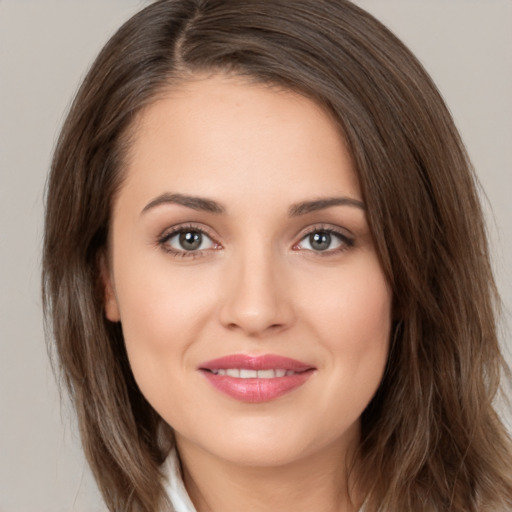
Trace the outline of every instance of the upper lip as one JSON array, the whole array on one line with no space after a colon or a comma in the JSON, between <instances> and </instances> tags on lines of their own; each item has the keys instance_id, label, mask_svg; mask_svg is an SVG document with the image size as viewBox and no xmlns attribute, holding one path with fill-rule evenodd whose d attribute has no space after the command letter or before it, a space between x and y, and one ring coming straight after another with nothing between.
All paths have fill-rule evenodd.
<instances>
[{"instance_id":1,"label":"upper lip","mask_svg":"<svg viewBox=\"0 0 512 512\"><path fill-rule=\"evenodd\" d=\"M282 369L298 372L315 369L312 365L290 358L278 355L270 354L255 356L243 354L232 354L205 362L199 365L199 369L204 370L208 370L231 369L235 368L240 369L259 370Z\"/></svg>"}]
</instances>

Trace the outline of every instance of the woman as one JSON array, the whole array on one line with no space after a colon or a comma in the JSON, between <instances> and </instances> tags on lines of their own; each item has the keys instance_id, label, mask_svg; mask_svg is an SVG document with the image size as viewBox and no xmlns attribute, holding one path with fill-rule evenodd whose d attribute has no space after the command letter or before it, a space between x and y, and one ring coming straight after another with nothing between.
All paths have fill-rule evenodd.
<instances>
[{"instance_id":1,"label":"woman","mask_svg":"<svg viewBox=\"0 0 512 512\"><path fill-rule=\"evenodd\" d=\"M45 305L52 324L56 352L77 411L84 449L110 510L212 510L461 511L506 510L512 507L511 441L492 406L505 366L497 343L495 319L496 294L489 263L485 232L471 168L450 115L431 80L410 52L375 19L349 2L337 0L255 1L166 0L153 3L126 23L101 52L78 93L56 148L48 188L43 274Z\"/></svg>"}]
</instances>

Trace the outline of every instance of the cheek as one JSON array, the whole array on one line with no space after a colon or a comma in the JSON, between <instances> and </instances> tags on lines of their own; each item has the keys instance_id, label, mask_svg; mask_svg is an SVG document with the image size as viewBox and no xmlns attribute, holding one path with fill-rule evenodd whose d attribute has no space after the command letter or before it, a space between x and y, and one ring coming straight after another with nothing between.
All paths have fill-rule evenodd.
<instances>
[{"instance_id":1,"label":"cheek","mask_svg":"<svg viewBox=\"0 0 512 512\"><path fill-rule=\"evenodd\" d=\"M368 258L369 261L362 260L360 265L348 267L337 273L333 273L322 283L317 282L315 287L316 291L313 296L310 289L307 295L308 300L305 306L310 312L308 316L324 334L326 339L331 340L334 346L342 346L355 352L363 351L377 345L388 342L391 320L391 292L378 263L372 258Z\"/></svg>"},{"instance_id":2,"label":"cheek","mask_svg":"<svg viewBox=\"0 0 512 512\"><path fill-rule=\"evenodd\" d=\"M119 291L122 328L128 357L135 380L142 393L152 405L169 423L174 425L176 417L186 416L186 409L190 403L179 399L187 394L186 383L180 376L191 373L194 368L191 355L194 343L199 337L214 302L210 286L200 290L208 275L201 279L191 279L177 273L171 274L154 265L150 272L144 272L143 279L134 278L132 273L129 279L125 279L126 286ZM199 283L192 286L192 282ZM172 416L168 415L171 410Z\"/></svg>"},{"instance_id":3,"label":"cheek","mask_svg":"<svg viewBox=\"0 0 512 512\"><path fill-rule=\"evenodd\" d=\"M142 380L156 378L172 369L187 365L188 349L198 337L216 302L214 292L216 288L212 282L215 276L192 267L187 271L176 272L163 257L137 261L137 265L119 263L116 284L123 333L126 347L133 372L139 385L143 387Z\"/></svg>"},{"instance_id":4,"label":"cheek","mask_svg":"<svg viewBox=\"0 0 512 512\"><path fill-rule=\"evenodd\" d=\"M359 275L353 274L344 280L345 286L330 296L329 307L317 312L324 330L321 337L328 352L327 367L330 378L325 386L324 393L320 399L322 408L329 411L328 416L334 430L346 428L346 425L356 421L366 408L380 385L388 358L391 323L391 293L378 268L378 272L370 272Z\"/></svg>"},{"instance_id":5,"label":"cheek","mask_svg":"<svg viewBox=\"0 0 512 512\"><path fill-rule=\"evenodd\" d=\"M375 257L361 260L361 265L351 265L337 273L332 273L329 281L317 281L316 292L308 296L308 302L303 305L303 316L309 324L309 328L314 334L328 354L325 360L326 368L330 370L331 379L328 383L325 396L341 394L349 410L358 413L362 412L379 386L387 362L391 324L391 292Z\"/></svg>"}]
</instances>

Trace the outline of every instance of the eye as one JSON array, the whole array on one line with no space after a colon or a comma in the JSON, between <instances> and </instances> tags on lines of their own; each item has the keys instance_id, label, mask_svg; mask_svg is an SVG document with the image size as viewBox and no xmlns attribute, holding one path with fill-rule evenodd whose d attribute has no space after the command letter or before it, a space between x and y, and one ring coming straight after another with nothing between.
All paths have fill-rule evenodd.
<instances>
[{"instance_id":1,"label":"eye","mask_svg":"<svg viewBox=\"0 0 512 512\"><path fill-rule=\"evenodd\" d=\"M343 234L330 229L315 229L302 238L300 242L296 244L295 248L309 251L318 252L332 253L341 251L353 246L354 240Z\"/></svg>"},{"instance_id":2,"label":"eye","mask_svg":"<svg viewBox=\"0 0 512 512\"><path fill-rule=\"evenodd\" d=\"M216 248L217 244L202 230L195 228L180 228L162 236L159 242L164 248L166 250L172 253L183 255Z\"/></svg>"}]
</instances>

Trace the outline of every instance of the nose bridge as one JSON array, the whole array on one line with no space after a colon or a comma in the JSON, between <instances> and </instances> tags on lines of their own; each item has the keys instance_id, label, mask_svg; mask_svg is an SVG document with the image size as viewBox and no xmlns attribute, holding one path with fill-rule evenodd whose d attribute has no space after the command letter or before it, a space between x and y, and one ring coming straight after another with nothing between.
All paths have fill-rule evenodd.
<instances>
[{"instance_id":1,"label":"nose bridge","mask_svg":"<svg viewBox=\"0 0 512 512\"><path fill-rule=\"evenodd\" d=\"M221 311L221 321L227 327L233 329L239 329L252 336L259 335L271 330L285 329L291 321L292 315L291 307L284 284L285 278L279 256L272 250L272 246L268 243L249 244L238 250L229 263L227 270L226 289L225 299Z\"/></svg>"}]
</instances>

